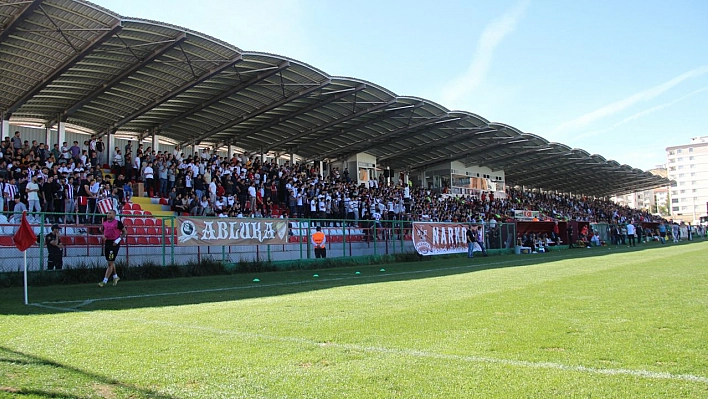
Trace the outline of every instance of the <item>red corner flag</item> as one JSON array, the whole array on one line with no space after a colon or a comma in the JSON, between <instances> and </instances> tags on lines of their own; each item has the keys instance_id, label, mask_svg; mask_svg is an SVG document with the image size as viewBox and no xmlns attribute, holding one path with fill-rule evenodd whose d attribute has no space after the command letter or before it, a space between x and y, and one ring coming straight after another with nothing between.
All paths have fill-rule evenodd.
<instances>
[{"instance_id":1,"label":"red corner flag","mask_svg":"<svg viewBox=\"0 0 708 399\"><path fill-rule=\"evenodd\" d=\"M23 212L22 216L22 220L20 226L18 230L14 235L13 240L17 248L21 251L25 251L35 243L37 239L37 237L28 221L26 217L26 212Z\"/></svg>"}]
</instances>

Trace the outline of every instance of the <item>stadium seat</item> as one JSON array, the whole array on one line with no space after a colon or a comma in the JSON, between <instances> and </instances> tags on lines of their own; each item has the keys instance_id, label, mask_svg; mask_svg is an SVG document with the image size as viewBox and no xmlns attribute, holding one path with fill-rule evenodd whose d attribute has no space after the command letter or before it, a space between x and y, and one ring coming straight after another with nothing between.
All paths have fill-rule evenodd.
<instances>
[{"instance_id":1,"label":"stadium seat","mask_svg":"<svg viewBox=\"0 0 708 399\"><path fill-rule=\"evenodd\" d=\"M127 239L127 244L130 245L137 245L138 243L137 237L135 236L128 236Z\"/></svg>"},{"instance_id":2,"label":"stadium seat","mask_svg":"<svg viewBox=\"0 0 708 399\"><path fill-rule=\"evenodd\" d=\"M160 198L159 203L159 204L164 205L169 205L169 203L167 199L165 198Z\"/></svg>"},{"instance_id":3,"label":"stadium seat","mask_svg":"<svg viewBox=\"0 0 708 399\"><path fill-rule=\"evenodd\" d=\"M74 239L74 244L84 246L88 244L86 236L75 236Z\"/></svg>"},{"instance_id":4,"label":"stadium seat","mask_svg":"<svg viewBox=\"0 0 708 399\"><path fill-rule=\"evenodd\" d=\"M152 213L149 211L144 211L146 210L142 211L142 214L148 216L152 216Z\"/></svg>"},{"instance_id":5,"label":"stadium seat","mask_svg":"<svg viewBox=\"0 0 708 399\"><path fill-rule=\"evenodd\" d=\"M89 236L88 239L88 244L94 246L98 246L102 245L102 237L98 236Z\"/></svg>"},{"instance_id":6,"label":"stadium seat","mask_svg":"<svg viewBox=\"0 0 708 399\"><path fill-rule=\"evenodd\" d=\"M154 226L155 224L155 219L153 218L145 218L144 222L145 226Z\"/></svg>"},{"instance_id":7,"label":"stadium seat","mask_svg":"<svg viewBox=\"0 0 708 399\"><path fill-rule=\"evenodd\" d=\"M133 203L129 202L127 202L126 204L125 202L123 209L126 210L131 210L135 209L133 207Z\"/></svg>"},{"instance_id":8,"label":"stadium seat","mask_svg":"<svg viewBox=\"0 0 708 399\"><path fill-rule=\"evenodd\" d=\"M138 236L137 239L137 245L149 245L149 242L148 237L144 236Z\"/></svg>"},{"instance_id":9,"label":"stadium seat","mask_svg":"<svg viewBox=\"0 0 708 399\"><path fill-rule=\"evenodd\" d=\"M134 225L134 221L133 218L124 218L123 223L125 227Z\"/></svg>"},{"instance_id":10,"label":"stadium seat","mask_svg":"<svg viewBox=\"0 0 708 399\"><path fill-rule=\"evenodd\" d=\"M142 218L135 218L133 222L134 225L137 226L144 226L144 219Z\"/></svg>"},{"instance_id":11,"label":"stadium seat","mask_svg":"<svg viewBox=\"0 0 708 399\"><path fill-rule=\"evenodd\" d=\"M155 236L151 236L148 238L150 246L151 245L161 245L161 237Z\"/></svg>"},{"instance_id":12,"label":"stadium seat","mask_svg":"<svg viewBox=\"0 0 708 399\"><path fill-rule=\"evenodd\" d=\"M68 246L73 245L73 237L71 236L62 236L61 239L61 241L64 246Z\"/></svg>"},{"instance_id":13,"label":"stadium seat","mask_svg":"<svg viewBox=\"0 0 708 399\"><path fill-rule=\"evenodd\" d=\"M155 225L158 226L162 226L163 224L163 222L161 218L156 218L155 221Z\"/></svg>"}]
</instances>

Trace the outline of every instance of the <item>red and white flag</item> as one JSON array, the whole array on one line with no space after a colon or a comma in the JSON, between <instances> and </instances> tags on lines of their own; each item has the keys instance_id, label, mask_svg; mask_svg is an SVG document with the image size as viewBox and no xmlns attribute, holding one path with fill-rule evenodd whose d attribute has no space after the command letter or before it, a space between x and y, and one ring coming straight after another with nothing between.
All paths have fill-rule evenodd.
<instances>
[{"instance_id":1,"label":"red and white flag","mask_svg":"<svg viewBox=\"0 0 708 399\"><path fill-rule=\"evenodd\" d=\"M98 212L101 214L107 214L108 211L113 210L113 200L109 198L104 198L106 199L99 200L97 203Z\"/></svg>"},{"instance_id":2,"label":"red and white flag","mask_svg":"<svg viewBox=\"0 0 708 399\"><path fill-rule=\"evenodd\" d=\"M26 217L26 212L23 212L20 226L13 238L14 243L18 249L23 252L36 243L37 237L28 221Z\"/></svg>"}]
</instances>

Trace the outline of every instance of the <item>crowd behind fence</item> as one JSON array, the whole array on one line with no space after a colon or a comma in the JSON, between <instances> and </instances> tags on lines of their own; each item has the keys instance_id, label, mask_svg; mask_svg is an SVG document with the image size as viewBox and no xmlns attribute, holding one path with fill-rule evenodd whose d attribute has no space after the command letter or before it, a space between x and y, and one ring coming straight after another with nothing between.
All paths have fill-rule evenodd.
<instances>
[{"instance_id":1,"label":"crowd behind fence","mask_svg":"<svg viewBox=\"0 0 708 399\"><path fill-rule=\"evenodd\" d=\"M178 244L177 232L178 222L176 216L126 214L119 217L127 229L127 236L117 260L121 263L134 266L149 263L163 266L198 261L209 258L229 263L294 261L314 258L310 236L319 225L327 238L327 257L332 258L389 255L415 252L412 240L412 221L361 221L354 223L348 220L332 219L288 219L288 244L280 244L208 246L182 246ZM59 223L64 268L105 265L101 221L105 215L96 214L86 218L94 224ZM44 238L50 231L57 214L37 213L28 215L28 219L38 237L38 243L27 250L29 270L46 270L47 252ZM15 223L0 223L0 272L17 271L22 265L22 253L15 248L12 238L19 225ZM488 249L501 249L513 247L516 227L512 224L499 224L485 230L485 241Z\"/></svg>"}]
</instances>

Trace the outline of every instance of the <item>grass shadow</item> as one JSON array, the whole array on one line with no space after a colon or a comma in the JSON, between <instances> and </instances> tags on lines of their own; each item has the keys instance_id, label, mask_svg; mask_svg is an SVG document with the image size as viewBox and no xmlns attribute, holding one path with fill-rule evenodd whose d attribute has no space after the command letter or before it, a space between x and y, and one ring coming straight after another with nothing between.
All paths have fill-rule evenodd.
<instances>
[{"instance_id":1,"label":"grass shadow","mask_svg":"<svg viewBox=\"0 0 708 399\"><path fill-rule=\"evenodd\" d=\"M636 253L638 257L647 251L676 247L703 249L702 242L665 245L650 243L631 248L620 246L601 247L586 249L558 249L544 254L510 255L483 257L477 255L472 260L464 256L448 259L435 259L427 258L423 261L347 267L268 272L153 280L130 281L126 278L116 287L108 286L100 289L94 284L30 288L30 301L36 306L23 306L20 301L21 295L18 289L0 290L0 314L28 315L33 314L50 314L74 311L94 311L176 306L247 299L282 295L354 285L433 278L500 268L525 267L549 262L605 256L624 253ZM7 296L13 291L17 297L12 301Z\"/></svg>"},{"instance_id":2,"label":"grass shadow","mask_svg":"<svg viewBox=\"0 0 708 399\"><path fill-rule=\"evenodd\" d=\"M34 355L25 353L2 346L0 346L0 366L3 370L3 380L0 384L0 397L7 395L14 397L63 398L67 399L93 397L115 397L118 390L121 397L169 399L178 399L174 396L164 395L152 390L125 383L102 375L83 370ZM47 375L52 375L51 381L61 381L62 387L46 387ZM25 388L25 387L45 386L45 389Z\"/></svg>"}]
</instances>

